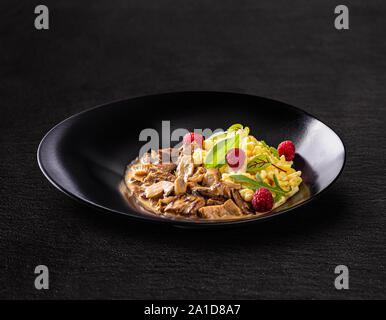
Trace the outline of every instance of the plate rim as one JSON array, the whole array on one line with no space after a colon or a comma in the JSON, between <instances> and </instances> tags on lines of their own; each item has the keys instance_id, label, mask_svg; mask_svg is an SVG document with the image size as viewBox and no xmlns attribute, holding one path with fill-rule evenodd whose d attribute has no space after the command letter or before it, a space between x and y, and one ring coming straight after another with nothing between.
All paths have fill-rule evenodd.
<instances>
[{"instance_id":1,"label":"plate rim","mask_svg":"<svg viewBox=\"0 0 386 320\"><path fill-rule=\"evenodd\" d=\"M98 210L99 211L114 213L134 219L137 221L147 222L184 227L195 228L202 228L226 226L236 226L254 223L261 222L278 217L285 213L289 213L309 203L327 191L338 179L341 175L345 167L347 158L346 151L346 146L342 138L328 125L317 117L300 108L279 100L264 97L253 94L229 91L192 90L188 91L169 91L145 95L131 96L124 98L114 100L91 107L72 115L61 121L48 130L39 143L36 154L39 168L45 177L55 188L76 201ZM59 127L64 123L85 113L104 107L136 99L166 95L174 95L176 94L225 94L245 96L267 100L284 105L320 122L336 135L342 144L343 148L343 161L338 173L334 179L323 189L306 200L291 207L272 214L268 214L256 217L244 219L222 220L212 220L208 221L202 220L184 220L167 216L149 216L138 213L134 214L130 212L125 212L106 207L82 197L76 195L63 187L50 176L44 167L41 157L41 151L46 139ZM131 208L129 211L133 211Z\"/></svg>"}]
</instances>

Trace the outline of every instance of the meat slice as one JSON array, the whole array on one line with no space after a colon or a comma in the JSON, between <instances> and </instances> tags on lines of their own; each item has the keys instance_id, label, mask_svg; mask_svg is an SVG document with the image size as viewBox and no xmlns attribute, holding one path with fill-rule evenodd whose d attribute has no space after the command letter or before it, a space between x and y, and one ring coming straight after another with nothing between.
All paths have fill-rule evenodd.
<instances>
[{"instance_id":1,"label":"meat slice","mask_svg":"<svg viewBox=\"0 0 386 320\"><path fill-rule=\"evenodd\" d=\"M196 195L200 195L212 198L231 198L231 192L229 187L221 182L216 182L209 187L200 187L200 186L192 188L192 193Z\"/></svg>"},{"instance_id":2,"label":"meat slice","mask_svg":"<svg viewBox=\"0 0 386 320\"><path fill-rule=\"evenodd\" d=\"M176 148L166 148L164 149L159 149L158 151L158 155L161 163L176 163L180 153L180 149Z\"/></svg>"},{"instance_id":3,"label":"meat slice","mask_svg":"<svg viewBox=\"0 0 386 320\"><path fill-rule=\"evenodd\" d=\"M190 182L193 182L200 183L203 179L206 173L206 169L203 167L198 167L196 171L194 173L189 179Z\"/></svg>"},{"instance_id":4,"label":"meat slice","mask_svg":"<svg viewBox=\"0 0 386 320\"><path fill-rule=\"evenodd\" d=\"M202 184L209 187L210 186L216 182L220 181L221 179L221 174L218 168L209 168L206 173L203 179Z\"/></svg>"},{"instance_id":5,"label":"meat slice","mask_svg":"<svg viewBox=\"0 0 386 320\"><path fill-rule=\"evenodd\" d=\"M192 157L188 155L183 155L179 158L176 172L177 176L182 176L184 179L184 181L187 181L189 177L193 174L194 166L192 159Z\"/></svg>"},{"instance_id":6,"label":"meat slice","mask_svg":"<svg viewBox=\"0 0 386 320\"><path fill-rule=\"evenodd\" d=\"M188 216L189 215L193 215L197 213L199 209L205 206L205 199L197 196L186 194L183 195L177 198L172 201L165 207L164 212L171 213L179 214Z\"/></svg>"},{"instance_id":7,"label":"meat slice","mask_svg":"<svg viewBox=\"0 0 386 320\"><path fill-rule=\"evenodd\" d=\"M232 197L235 202L240 209L242 210L243 214L253 214L253 212L250 204L242 199L242 198L238 190L232 189Z\"/></svg>"},{"instance_id":8,"label":"meat slice","mask_svg":"<svg viewBox=\"0 0 386 320\"><path fill-rule=\"evenodd\" d=\"M199 217L209 219L213 219L221 217L226 216L228 213L224 207L223 205L215 205L211 206L206 206L199 209L198 214Z\"/></svg>"},{"instance_id":9,"label":"meat slice","mask_svg":"<svg viewBox=\"0 0 386 320\"><path fill-rule=\"evenodd\" d=\"M214 190L223 197L227 198L231 198L231 192L229 187L225 184L221 182L216 182L218 183L214 183L210 188Z\"/></svg>"},{"instance_id":10,"label":"meat slice","mask_svg":"<svg viewBox=\"0 0 386 320\"><path fill-rule=\"evenodd\" d=\"M186 193L187 187L187 185L182 176L178 176L174 182L174 191L176 195L180 195Z\"/></svg>"},{"instance_id":11,"label":"meat slice","mask_svg":"<svg viewBox=\"0 0 386 320\"><path fill-rule=\"evenodd\" d=\"M241 187L241 184L235 183L229 180L225 180L224 183L229 187L233 189L241 189L242 185Z\"/></svg>"},{"instance_id":12,"label":"meat slice","mask_svg":"<svg viewBox=\"0 0 386 320\"><path fill-rule=\"evenodd\" d=\"M157 168L161 171L167 172L170 173L175 170L177 166L176 163L171 163L171 162L169 163L164 163L157 165Z\"/></svg>"},{"instance_id":13,"label":"meat slice","mask_svg":"<svg viewBox=\"0 0 386 320\"><path fill-rule=\"evenodd\" d=\"M182 152L182 154L192 156L194 152L197 149L201 149L201 146L196 143L197 142L193 142L189 144L184 144L181 150Z\"/></svg>"},{"instance_id":14,"label":"meat slice","mask_svg":"<svg viewBox=\"0 0 386 320\"><path fill-rule=\"evenodd\" d=\"M153 149L151 152L152 153L146 153L141 157L140 162L143 164L155 164L159 163L159 158L157 154Z\"/></svg>"},{"instance_id":15,"label":"meat slice","mask_svg":"<svg viewBox=\"0 0 386 320\"><path fill-rule=\"evenodd\" d=\"M223 204L224 207L230 215L233 215L238 216L242 215L242 212L240 208L230 199Z\"/></svg>"},{"instance_id":16,"label":"meat slice","mask_svg":"<svg viewBox=\"0 0 386 320\"><path fill-rule=\"evenodd\" d=\"M159 199L156 206L157 210L162 211L165 209L163 208L178 197L174 196L170 196L168 197Z\"/></svg>"},{"instance_id":17,"label":"meat slice","mask_svg":"<svg viewBox=\"0 0 386 320\"><path fill-rule=\"evenodd\" d=\"M134 196L144 198L145 196L145 189L144 187L140 185L132 184L129 190Z\"/></svg>"},{"instance_id":18,"label":"meat slice","mask_svg":"<svg viewBox=\"0 0 386 320\"><path fill-rule=\"evenodd\" d=\"M158 170L156 171L151 171L143 180L143 182L148 183L153 183L161 181L168 181L172 182L174 181L176 177L172 174L165 171Z\"/></svg>"},{"instance_id":19,"label":"meat slice","mask_svg":"<svg viewBox=\"0 0 386 320\"><path fill-rule=\"evenodd\" d=\"M201 187L201 185L195 182L188 181L186 184L187 184L187 192L188 192L192 193L192 189L193 190L198 187Z\"/></svg>"},{"instance_id":20,"label":"meat slice","mask_svg":"<svg viewBox=\"0 0 386 320\"><path fill-rule=\"evenodd\" d=\"M242 212L240 208L238 208L236 204L230 199L223 204L221 205L206 206L199 209L198 215L203 218L212 219L226 216L230 215L234 216L238 216L242 214Z\"/></svg>"},{"instance_id":21,"label":"meat slice","mask_svg":"<svg viewBox=\"0 0 386 320\"><path fill-rule=\"evenodd\" d=\"M172 182L166 181L161 181L159 182L151 185L145 188L145 197L148 198L153 198L158 197L162 195L167 196L172 192L174 188L174 184Z\"/></svg>"},{"instance_id":22,"label":"meat slice","mask_svg":"<svg viewBox=\"0 0 386 320\"><path fill-rule=\"evenodd\" d=\"M225 199L217 199L211 198L207 200L206 205L209 206L218 205L222 205L225 201Z\"/></svg>"}]
</instances>

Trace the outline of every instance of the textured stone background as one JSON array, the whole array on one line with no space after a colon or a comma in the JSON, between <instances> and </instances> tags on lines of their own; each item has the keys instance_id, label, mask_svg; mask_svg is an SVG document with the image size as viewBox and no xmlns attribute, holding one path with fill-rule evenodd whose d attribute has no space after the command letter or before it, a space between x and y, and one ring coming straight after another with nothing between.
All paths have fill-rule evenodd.
<instances>
[{"instance_id":1,"label":"textured stone background","mask_svg":"<svg viewBox=\"0 0 386 320\"><path fill-rule=\"evenodd\" d=\"M33 28L35 1L12 2L2 7L0 23L0 144L0 298L244 298L248 299L265 298L386 298L385 281L385 148L386 51L385 32L386 2L379 1L345 1L350 10L350 31L336 31L333 25L336 1L256 1L252 0L230 1L177 0L147 1L44 1L50 9L50 31L38 31ZM127 97L179 90L217 90L254 94L279 100L301 107L328 124L341 136L347 147L347 164L342 176L328 192L297 214L245 228L214 231L190 231L154 226L100 213L75 202L53 188L38 170L36 152L39 141L51 127L68 116L95 105ZM337 291L334 287L334 266L345 263L350 269L350 291ZM34 290L34 266L45 263L50 269L50 291Z\"/></svg>"}]
</instances>

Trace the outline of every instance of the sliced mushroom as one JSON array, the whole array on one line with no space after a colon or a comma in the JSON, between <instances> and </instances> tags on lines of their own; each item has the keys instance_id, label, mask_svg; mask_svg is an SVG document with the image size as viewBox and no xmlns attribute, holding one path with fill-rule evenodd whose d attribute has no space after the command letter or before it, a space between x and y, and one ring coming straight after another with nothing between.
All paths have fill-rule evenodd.
<instances>
[{"instance_id":1,"label":"sliced mushroom","mask_svg":"<svg viewBox=\"0 0 386 320\"><path fill-rule=\"evenodd\" d=\"M179 176L174 182L174 191L176 195L180 195L186 193L187 185L182 176Z\"/></svg>"},{"instance_id":2,"label":"sliced mushroom","mask_svg":"<svg viewBox=\"0 0 386 320\"><path fill-rule=\"evenodd\" d=\"M194 187L192 189L192 193L196 195L201 195L213 198L230 198L231 196L231 192L229 187L221 182L217 182L213 184L212 183L211 187L200 187L202 186Z\"/></svg>"},{"instance_id":3,"label":"sliced mushroom","mask_svg":"<svg viewBox=\"0 0 386 320\"><path fill-rule=\"evenodd\" d=\"M190 182L193 182L200 183L203 179L206 173L206 169L203 167L199 167L189 179Z\"/></svg>"},{"instance_id":4,"label":"sliced mushroom","mask_svg":"<svg viewBox=\"0 0 386 320\"><path fill-rule=\"evenodd\" d=\"M157 164L159 162L159 158L157 153L153 150L152 149L151 153L146 153L141 157L140 162L143 164Z\"/></svg>"},{"instance_id":5,"label":"sliced mushroom","mask_svg":"<svg viewBox=\"0 0 386 320\"><path fill-rule=\"evenodd\" d=\"M223 205L214 205L212 206L207 206L203 207L198 210L198 216L204 218L211 219L215 218L222 217L228 214L227 210L225 209Z\"/></svg>"},{"instance_id":6,"label":"sliced mushroom","mask_svg":"<svg viewBox=\"0 0 386 320\"><path fill-rule=\"evenodd\" d=\"M221 205L225 202L225 199L218 199L211 198L209 199L208 199L206 204L208 205L206 206Z\"/></svg>"},{"instance_id":7,"label":"sliced mushroom","mask_svg":"<svg viewBox=\"0 0 386 320\"><path fill-rule=\"evenodd\" d=\"M163 163L158 165L157 167L160 171L164 171L169 173L176 169L177 165L175 163L169 162L171 163Z\"/></svg>"},{"instance_id":8,"label":"sliced mushroom","mask_svg":"<svg viewBox=\"0 0 386 320\"><path fill-rule=\"evenodd\" d=\"M159 158L161 163L175 163L177 160L180 153L180 149L174 148L168 148L164 149L159 149L158 152Z\"/></svg>"},{"instance_id":9,"label":"sliced mushroom","mask_svg":"<svg viewBox=\"0 0 386 320\"><path fill-rule=\"evenodd\" d=\"M154 172L152 170L143 180L143 182L149 183L153 183L161 181L168 181L172 182L175 180L175 176L173 174L163 171L158 170Z\"/></svg>"},{"instance_id":10,"label":"sliced mushroom","mask_svg":"<svg viewBox=\"0 0 386 320\"><path fill-rule=\"evenodd\" d=\"M164 211L170 213L174 213L184 215L192 215L197 213L199 209L205 205L205 201L204 198L186 194L179 197L173 201L168 204L165 208Z\"/></svg>"},{"instance_id":11,"label":"sliced mushroom","mask_svg":"<svg viewBox=\"0 0 386 320\"><path fill-rule=\"evenodd\" d=\"M207 206L200 208L198 214L200 217L207 218L214 218L223 217L227 215L231 215L238 216L242 214L242 212L240 208L238 208L236 204L230 199L223 203L225 204L219 205Z\"/></svg>"},{"instance_id":12,"label":"sliced mushroom","mask_svg":"<svg viewBox=\"0 0 386 320\"><path fill-rule=\"evenodd\" d=\"M238 216L242 215L242 212L240 208L230 199L223 204L223 205L225 209L226 209L229 214Z\"/></svg>"},{"instance_id":13,"label":"sliced mushroom","mask_svg":"<svg viewBox=\"0 0 386 320\"><path fill-rule=\"evenodd\" d=\"M243 200L238 190L234 190L233 188L232 193L232 197L235 202L240 209L241 209L244 214L253 214L253 212L249 203Z\"/></svg>"},{"instance_id":14,"label":"sliced mushroom","mask_svg":"<svg viewBox=\"0 0 386 320\"><path fill-rule=\"evenodd\" d=\"M221 174L218 168L209 168L206 173L203 179L202 184L209 187L210 186L216 182L220 181L221 177Z\"/></svg>"},{"instance_id":15,"label":"sliced mushroom","mask_svg":"<svg viewBox=\"0 0 386 320\"><path fill-rule=\"evenodd\" d=\"M174 183L167 181L161 181L157 183L156 183L145 188L145 194L146 198L153 198L158 197L162 195L167 196L173 191L174 187Z\"/></svg>"},{"instance_id":16,"label":"sliced mushroom","mask_svg":"<svg viewBox=\"0 0 386 320\"><path fill-rule=\"evenodd\" d=\"M135 166L133 166L132 171L133 172L135 176L142 176L148 174L152 166L149 164L139 164Z\"/></svg>"},{"instance_id":17,"label":"sliced mushroom","mask_svg":"<svg viewBox=\"0 0 386 320\"><path fill-rule=\"evenodd\" d=\"M191 142L193 143L183 145L181 152L186 155L190 155L189 156L193 155L194 151L197 149L202 149L200 145L195 142Z\"/></svg>"},{"instance_id":18,"label":"sliced mushroom","mask_svg":"<svg viewBox=\"0 0 386 320\"><path fill-rule=\"evenodd\" d=\"M167 205L171 202L176 199L176 196L168 196L170 197L163 198L158 200L157 204L156 206L157 210L162 211L166 205Z\"/></svg>"},{"instance_id":19,"label":"sliced mushroom","mask_svg":"<svg viewBox=\"0 0 386 320\"><path fill-rule=\"evenodd\" d=\"M241 189L242 185L241 187L241 184L235 183L229 180L224 180L223 182L229 187L233 189Z\"/></svg>"},{"instance_id":20,"label":"sliced mushroom","mask_svg":"<svg viewBox=\"0 0 386 320\"><path fill-rule=\"evenodd\" d=\"M189 177L193 174L194 166L192 159L192 157L188 155L183 155L179 158L178 163L178 165L176 171L177 176L181 176L183 177L185 181L187 181Z\"/></svg>"}]
</instances>

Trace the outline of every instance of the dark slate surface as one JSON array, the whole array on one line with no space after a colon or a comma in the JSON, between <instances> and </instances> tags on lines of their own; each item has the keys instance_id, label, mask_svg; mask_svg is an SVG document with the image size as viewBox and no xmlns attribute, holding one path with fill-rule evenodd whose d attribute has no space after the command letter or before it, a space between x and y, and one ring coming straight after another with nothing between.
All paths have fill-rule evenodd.
<instances>
[{"instance_id":1,"label":"dark slate surface","mask_svg":"<svg viewBox=\"0 0 386 320\"><path fill-rule=\"evenodd\" d=\"M35 1L12 2L2 8L0 23L0 94L1 120L0 143L0 298L261 298L385 298L385 233L385 108L386 58L385 26L386 6L384 1L345 1L350 9L350 31L339 32L333 28L335 1L176 1L45 1L51 11L51 30L38 32L33 26ZM87 208L66 197L49 184L40 172L36 160L36 150L41 137L56 123L73 114L95 105L126 97L178 90L220 90L254 94L280 100L303 108L331 126L344 140L349 154L343 175L330 190L308 207L269 223L244 228L215 231L189 231L137 223ZM45 263L50 269L50 291L34 290L34 266ZM350 291L337 291L334 287L334 266L344 264L350 268Z\"/></svg>"}]
</instances>

